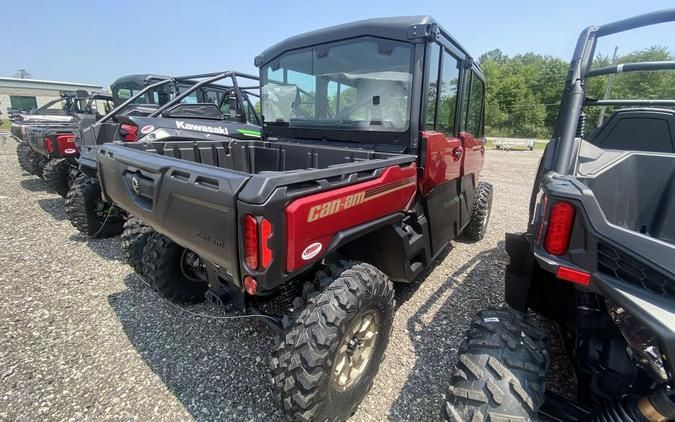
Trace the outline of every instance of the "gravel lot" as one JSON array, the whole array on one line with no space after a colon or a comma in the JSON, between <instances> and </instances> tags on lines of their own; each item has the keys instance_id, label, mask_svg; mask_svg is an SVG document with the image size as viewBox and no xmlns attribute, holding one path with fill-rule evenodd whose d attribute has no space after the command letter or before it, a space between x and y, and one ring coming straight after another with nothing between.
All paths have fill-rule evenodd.
<instances>
[{"instance_id":1,"label":"gravel lot","mask_svg":"<svg viewBox=\"0 0 675 422\"><path fill-rule=\"evenodd\" d=\"M90 240L81 235L68 223L61 198L45 190L44 182L21 172L16 161L14 140L7 140L0 148L0 322L0 419L5 420L261 420L278 420L280 416L267 383L267 358L273 347L272 332L256 320L216 320L187 314L159 299L123 262L118 239ZM484 306L501 304L503 293L503 273L507 258L503 246L504 232L523 230L527 217L527 203L540 152L488 152L483 178L494 184L496 193L487 237L476 245L458 241L436 266L424 274L419 285L397 287L398 309L389 348L374 385L352 420L363 421L439 420L442 397L460 343L471 317ZM187 308L195 312L221 315L207 304Z\"/></svg>"}]
</instances>

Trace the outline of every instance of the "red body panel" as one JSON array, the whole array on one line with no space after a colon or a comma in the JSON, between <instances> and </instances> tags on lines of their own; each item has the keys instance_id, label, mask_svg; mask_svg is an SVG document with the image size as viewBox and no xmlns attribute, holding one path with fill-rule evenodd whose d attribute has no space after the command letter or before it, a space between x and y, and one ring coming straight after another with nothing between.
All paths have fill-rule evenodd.
<instances>
[{"instance_id":1,"label":"red body panel","mask_svg":"<svg viewBox=\"0 0 675 422\"><path fill-rule=\"evenodd\" d=\"M415 196L417 183L417 166L413 164L404 168L393 166L385 169L381 176L376 179L312 195L295 200L286 208L286 235L287 243L286 270L290 272L321 258L335 235L341 231L408 208Z\"/></svg>"},{"instance_id":2,"label":"red body panel","mask_svg":"<svg viewBox=\"0 0 675 422\"><path fill-rule=\"evenodd\" d=\"M474 174L474 183L478 184L478 178L484 162L485 149L484 144L482 139L474 137L471 133L465 132L461 132L460 137L462 140L464 150L463 161L463 174Z\"/></svg>"},{"instance_id":3,"label":"red body panel","mask_svg":"<svg viewBox=\"0 0 675 422\"><path fill-rule=\"evenodd\" d=\"M448 180L456 179L463 175L462 164L464 149L462 141L456 138L450 138L441 132L429 131L425 131L421 133L421 137L427 139L424 173L420 182L420 188L422 195L426 195L436 186Z\"/></svg>"}]
</instances>

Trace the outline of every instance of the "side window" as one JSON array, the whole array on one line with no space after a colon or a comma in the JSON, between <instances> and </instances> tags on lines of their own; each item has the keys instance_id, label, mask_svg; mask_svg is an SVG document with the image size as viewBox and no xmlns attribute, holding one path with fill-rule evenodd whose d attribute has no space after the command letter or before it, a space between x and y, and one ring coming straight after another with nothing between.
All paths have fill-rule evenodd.
<instances>
[{"instance_id":1,"label":"side window","mask_svg":"<svg viewBox=\"0 0 675 422\"><path fill-rule=\"evenodd\" d=\"M247 121L252 124L260 126L260 122L257 119L250 101L245 101L246 106L245 107L246 109Z\"/></svg>"},{"instance_id":2,"label":"side window","mask_svg":"<svg viewBox=\"0 0 675 422\"><path fill-rule=\"evenodd\" d=\"M468 106L466 114L466 132L470 133L475 137L480 137L483 135L482 124L482 114L484 98L484 83L472 70L471 75L470 90L468 94Z\"/></svg>"},{"instance_id":3,"label":"side window","mask_svg":"<svg viewBox=\"0 0 675 422\"><path fill-rule=\"evenodd\" d=\"M435 130L435 118L436 104L438 89L440 54L440 46L434 43L430 45L429 72L429 84L427 90L427 104L425 122L424 128L427 130Z\"/></svg>"},{"instance_id":4,"label":"side window","mask_svg":"<svg viewBox=\"0 0 675 422\"><path fill-rule=\"evenodd\" d=\"M455 131L455 118L459 73L459 61L447 51L443 51L442 66L437 115L436 130L443 132L447 135L454 135Z\"/></svg>"}]
</instances>

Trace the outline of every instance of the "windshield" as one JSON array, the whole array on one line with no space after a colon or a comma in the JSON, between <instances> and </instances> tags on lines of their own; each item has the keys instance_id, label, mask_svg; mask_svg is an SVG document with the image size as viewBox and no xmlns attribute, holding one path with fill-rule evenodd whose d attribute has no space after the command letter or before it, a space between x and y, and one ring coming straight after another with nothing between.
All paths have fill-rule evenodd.
<instances>
[{"instance_id":1,"label":"windshield","mask_svg":"<svg viewBox=\"0 0 675 422\"><path fill-rule=\"evenodd\" d=\"M333 43L286 53L262 68L261 106L265 124L279 126L381 131L406 131L409 125L410 115L409 103L412 80L412 49L410 44L366 37L346 42Z\"/></svg>"}]
</instances>

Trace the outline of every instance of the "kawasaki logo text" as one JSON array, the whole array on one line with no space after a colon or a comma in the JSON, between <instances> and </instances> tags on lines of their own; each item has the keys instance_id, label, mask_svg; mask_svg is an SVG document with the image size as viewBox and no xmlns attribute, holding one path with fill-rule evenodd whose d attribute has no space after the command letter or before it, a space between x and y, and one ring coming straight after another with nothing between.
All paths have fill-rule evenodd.
<instances>
[{"instance_id":1,"label":"kawasaki logo text","mask_svg":"<svg viewBox=\"0 0 675 422\"><path fill-rule=\"evenodd\" d=\"M185 121L175 121L177 129L182 129L195 131L199 131L207 133L217 134L224 135L228 135L228 131L227 128L207 126L203 125L199 125L183 122Z\"/></svg>"}]
</instances>

